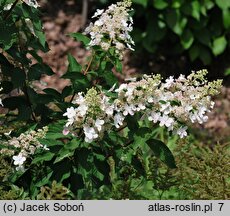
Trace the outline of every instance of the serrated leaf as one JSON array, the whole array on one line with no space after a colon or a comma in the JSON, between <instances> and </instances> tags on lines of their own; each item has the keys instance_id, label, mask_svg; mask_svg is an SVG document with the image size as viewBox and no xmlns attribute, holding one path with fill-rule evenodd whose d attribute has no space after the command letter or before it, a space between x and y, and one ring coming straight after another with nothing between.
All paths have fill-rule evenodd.
<instances>
[{"instance_id":1,"label":"serrated leaf","mask_svg":"<svg viewBox=\"0 0 230 216\"><path fill-rule=\"evenodd\" d=\"M222 36L217 38L213 41L213 45L212 50L214 55L216 56L221 54L222 53L223 53L227 46L227 41L225 37L226 36Z\"/></svg>"},{"instance_id":2,"label":"serrated leaf","mask_svg":"<svg viewBox=\"0 0 230 216\"><path fill-rule=\"evenodd\" d=\"M168 147L162 141L154 139L149 139L147 142L148 145L153 152L156 157L157 157L169 167L172 168L176 168L175 160L173 155Z\"/></svg>"}]
</instances>

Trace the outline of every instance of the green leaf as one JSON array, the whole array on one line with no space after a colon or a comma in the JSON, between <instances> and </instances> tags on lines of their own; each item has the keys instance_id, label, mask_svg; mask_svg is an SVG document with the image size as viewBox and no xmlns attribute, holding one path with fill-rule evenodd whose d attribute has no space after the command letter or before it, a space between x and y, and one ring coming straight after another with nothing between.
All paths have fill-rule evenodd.
<instances>
[{"instance_id":1,"label":"green leaf","mask_svg":"<svg viewBox=\"0 0 230 216\"><path fill-rule=\"evenodd\" d=\"M230 7L230 1L228 0L215 0L215 1L219 8L221 8L221 9L225 10L225 9Z\"/></svg>"},{"instance_id":2,"label":"green leaf","mask_svg":"<svg viewBox=\"0 0 230 216\"><path fill-rule=\"evenodd\" d=\"M200 51L199 57L205 65L206 65L210 64L212 59L211 52L209 49L203 46L200 46L199 53Z\"/></svg>"},{"instance_id":3,"label":"green leaf","mask_svg":"<svg viewBox=\"0 0 230 216\"><path fill-rule=\"evenodd\" d=\"M194 1L191 3L192 9L192 16L199 21L200 19L200 14L201 6L199 2L200 1Z\"/></svg>"},{"instance_id":4,"label":"green leaf","mask_svg":"<svg viewBox=\"0 0 230 216\"><path fill-rule=\"evenodd\" d=\"M175 160L173 155L168 147L162 141L154 139L149 139L147 142L148 145L153 152L156 157L157 157L169 167L172 168L176 168Z\"/></svg>"},{"instance_id":5,"label":"green leaf","mask_svg":"<svg viewBox=\"0 0 230 216\"><path fill-rule=\"evenodd\" d=\"M215 56L219 55L223 53L227 46L227 41L225 37L226 36L222 36L217 38L213 41L213 44L212 51Z\"/></svg>"},{"instance_id":6,"label":"green leaf","mask_svg":"<svg viewBox=\"0 0 230 216\"><path fill-rule=\"evenodd\" d=\"M38 104L47 104L54 101L52 100L54 99L52 95L44 94L37 94L35 103Z\"/></svg>"},{"instance_id":7,"label":"green leaf","mask_svg":"<svg viewBox=\"0 0 230 216\"><path fill-rule=\"evenodd\" d=\"M78 148L80 144L80 140L74 139L69 142L70 143L65 144L65 149L67 149L73 151Z\"/></svg>"},{"instance_id":8,"label":"green leaf","mask_svg":"<svg viewBox=\"0 0 230 216\"><path fill-rule=\"evenodd\" d=\"M181 106L181 102L177 100L171 100L170 103L171 106Z\"/></svg>"},{"instance_id":9,"label":"green leaf","mask_svg":"<svg viewBox=\"0 0 230 216\"><path fill-rule=\"evenodd\" d=\"M153 4L156 9L162 10L168 7L168 2L164 0L153 0Z\"/></svg>"},{"instance_id":10,"label":"green leaf","mask_svg":"<svg viewBox=\"0 0 230 216\"><path fill-rule=\"evenodd\" d=\"M165 17L167 25L172 29L174 29L174 28L176 25L178 20L178 16L176 10L170 9L172 10L168 10L165 15L167 17Z\"/></svg>"},{"instance_id":11,"label":"green leaf","mask_svg":"<svg viewBox=\"0 0 230 216\"><path fill-rule=\"evenodd\" d=\"M35 35L37 36L39 41L43 48L47 47L46 46L46 38L44 32L42 30L42 25L41 20L36 18L37 19L33 19L33 23Z\"/></svg>"},{"instance_id":12,"label":"green leaf","mask_svg":"<svg viewBox=\"0 0 230 216\"><path fill-rule=\"evenodd\" d=\"M115 66L116 66L116 70L121 73L122 73L122 64L120 60L118 59L116 59Z\"/></svg>"},{"instance_id":13,"label":"green leaf","mask_svg":"<svg viewBox=\"0 0 230 216\"><path fill-rule=\"evenodd\" d=\"M51 88L45 88L47 89L43 89L43 93L44 92L49 95L53 96L56 100L60 101L62 98L61 94L56 90Z\"/></svg>"},{"instance_id":14,"label":"green leaf","mask_svg":"<svg viewBox=\"0 0 230 216\"><path fill-rule=\"evenodd\" d=\"M43 47L44 49L46 46L46 39L45 34L41 31L35 30L35 33L38 38L39 41Z\"/></svg>"},{"instance_id":15,"label":"green leaf","mask_svg":"<svg viewBox=\"0 0 230 216\"><path fill-rule=\"evenodd\" d=\"M134 139L132 146L133 149L138 148L140 145L140 143L145 143L147 139L148 141L149 137L150 139L151 133L152 132L150 128L144 127L140 127L134 134L133 140ZM133 152L132 153L133 155Z\"/></svg>"},{"instance_id":16,"label":"green leaf","mask_svg":"<svg viewBox=\"0 0 230 216\"><path fill-rule=\"evenodd\" d=\"M136 169L139 174L140 175L145 177L146 176L145 167L144 169L143 165L140 160L136 155L133 155L132 158L131 162L132 166Z\"/></svg>"},{"instance_id":17,"label":"green leaf","mask_svg":"<svg viewBox=\"0 0 230 216\"><path fill-rule=\"evenodd\" d=\"M1 81L1 86L3 89L1 92L1 93L8 94L13 90L13 86L12 82L8 81Z\"/></svg>"},{"instance_id":18,"label":"green leaf","mask_svg":"<svg viewBox=\"0 0 230 216\"><path fill-rule=\"evenodd\" d=\"M180 35L182 34L184 29L186 25L188 20L187 19L186 17L181 16L180 11L175 9L172 9L168 11L167 12L165 16L166 22L170 29L172 29L172 31L178 35Z\"/></svg>"},{"instance_id":19,"label":"green leaf","mask_svg":"<svg viewBox=\"0 0 230 216\"><path fill-rule=\"evenodd\" d=\"M109 72L105 73L101 76L105 79L107 86L108 84L111 88L115 83L118 83L118 79L117 78L113 73Z\"/></svg>"},{"instance_id":20,"label":"green leaf","mask_svg":"<svg viewBox=\"0 0 230 216\"><path fill-rule=\"evenodd\" d=\"M77 92L84 91L88 88L90 87L90 83L86 75L83 74L78 72L68 72L64 74L61 78L68 79L70 79L73 85L72 86L74 91Z\"/></svg>"},{"instance_id":21,"label":"green leaf","mask_svg":"<svg viewBox=\"0 0 230 216\"><path fill-rule=\"evenodd\" d=\"M58 182L62 182L64 180L69 178L71 173L72 166L71 162L67 159L66 159L62 161L58 163L55 163L53 166L54 173L53 171L52 179L56 179Z\"/></svg>"},{"instance_id":22,"label":"green leaf","mask_svg":"<svg viewBox=\"0 0 230 216\"><path fill-rule=\"evenodd\" d=\"M15 68L13 71L11 78L12 78L12 82L14 86L14 88L18 88L23 86L25 82L26 76L25 72L19 68Z\"/></svg>"},{"instance_id":23,"label":"green leaf","mask_svg":"<svg viewBox=\"0 0 230 216\"><path fill-rule=\"evenodd\" d=\"M56 132L49 132L46 134L46 138L49 139L53 140L54 143L56 139L65 138L65 134L64 136L62 133L63 128L58 132L60 133Z\"/></svg>"},{"instance_id":24,"label":"green leaf","mask_svg":"<svg viewBox=\"0 0 230 216\"><path fill-rule=\"evenodd\" d=\"M132 0L133 3L134 1L134 3L142 5L143 7L147 7L148 1L149 0Z\"/></svg>"},{"instance_id":25,"label":"green leaf","mask_svg":"<svg viewBox=\"0 0 230 216\"><path fill-rule=\"evenodd\" d=\"M55 154L49 151L45 151L44 149L44 152L36 155L35 156L34 161L33 159L32 164L35 164L41 162L53 160L51 159L53 158Z\"/></svg>"},{"instance_id":26,"label":"green leaf","mask_svg":"<svg viewBox=\"0 0 230 216\"><path fill-rule=\"evenodd\" d=\"M225 28L228 29L230 28L230 10L226 8L227 9L222 10L223 21L224 25Z\"/></svg>"},{"instance_id":27,"label":"green leaf","mask_svg":"<svg viewBox=\"0 0 230 216\"><path fill-rule=\"evenodd\" d=\"M27 104L27 102L25 98L23 97L17 96L17 97L15 96L13 97L11 97L3 99L3 101L4 107L9 108L11 110L17 109L19 107L25 104Z\"/></svg>"},{"instance_id":28,"label":"green leaf","mask_svg":"<svg viewBox=\"0 0 230 216\"><path fill-rule=\"evenodd\" d=\"M44 64L42 64L38 63L33 65L29 68L28 75L28 80L30 81L35 80L39 80L41 78L42 74L44 74L49 75L49 76L54 74L54 73L50 67L48 65Z\"/></svg>"},{"instance_id":29,"label":"green leaf","mask_svg":"<svg viewBox=\"0 0 230 216\"><path fill-rule=\"evenodd\" d=\"M50 181L50 177L52 176L53 172L52 170L50 173L45 176L40 180L37 182L36 182L35 186L37 187L41 187L48 184Z\"/></svg>"},{"instance_id":30,"label":"green leaf","mask_svg":"<svg viewBox=\"0 0 230 216\"><path fill-rule=\"evenodd\" d=\"M63 99L67 97L68 96L73 94L73 91L72 86L66 86L62 91L62 93L61 94Z\"/></svg>"},{"instance_id":31,"label":"green leaf","mask_svg":"<svg viewBox=\"0 0 230 216\"><path fill-rule=\"evenodd\" d=\"M193 61L199 57L200 49L198 45L193 45L189 50L189 56L191 60L192 61Z\"/></svg>"},{"instance_id":32,"label":"green leaf","mask_svg":"<svg viewBox=\"0 0 230 216\"><path fill-rule=\"evenodd\" d=\"M228 69L225 69L224 73L226 76L230 75L230 68L226 68Z\"/></svg>"},{"instance_id":33,"label":"green leaf","mask_svg":"<svg viewBox=\"0 0 230 216\"><path fill-rule=\"evenodd\" d=\"M174 32L178 35L182 35L183 32L185 28L188 21L186 17L181 17L177 23L176 24L174 28L173 29Z\"/></svg>"},{"instance_id":34,"label":"green leaf","mask_svg":"<svg viewBox=\"0 0 230 216\"><path fill-rule=\"evenodd\" d=\"M186 29L183 33L181 39L181 43L184 48L185 49L189 49L193 43L194 39L192 32L188 29Z\"/></svg>"},{"instance_id":35,"label":"green leaf","mask_svg":"<svg viewBox=\"0 0 230 216\"><path fill-rule=\"evenodd\" d=\"M59 151L57 156L54 162L55 163L57 163L68 157L70 157L74 155L74 151L73 151L70 149L63 147L65 148L60 149L60 151Z\"/></svg>"},{"instance_id":36,"label":"green leaf","mask_svg":"<svg viewBox=\"0 0 230 216\"><path fill-rule=\"evenodd\" d=\"M72 81L77 80L80 79L78 80L82 79L85 80L83 79L87 79L87 78L84 74L76 72L69 72L65 73L65 74L61 76L61 78L66 79L70 79Z\"/></svg>"},{"instance_id":37,"label":"green leaf","mask_svg":"<svg viewBox=\"0 0 230 216\"><path fill-rule=\"evenodd\" d=\"M206 28L202 28L204 29L199 29L199 30L195 32L195 36L199 42L207 46L210 46L211 42L211 35L210 31Z\"/></svg>"},{"instance_id":38,"label":"green leaf","mask_svg":"<svg viewBox=\"0 0 230 216\"><path fill-rule=\"evenodd\" d=\"M68 60L69 64L68 68L68 72L80 72L82 71L82 67L81 66L71 54L68 54Z\"/></svg>"},{"instance_id":39,"label":"green leaf","mask_svg":"<svg viewBox=\"0 0 230 216\"><path fill-rule=\"evenodd\" d=\"M25 121L30 119L32 112L30 107L24 104L18 107L18 116L17 120L20 121Z\"/></svg>"},{"instance_id":40,"label":"green leaf","mask_svg":"<svg viewBox=\"0 0 230 216\"><path fill-rule=\"evenodd\" d=\"M3 46L3 49L6 50L10 48L17 39L17 33L16 35L17 29L14 24L15 23L0 21L0 44L4 45Z\"/></svg>"},{"instance_id":41,"label":"green leaf","mask_svg":"<svg viewBox=\"0 0 230 216\"><path fill-rule=\"evenodd\" d=\"M84 170L85 171L89 171L93 168L92 167L90 163L90 155L91 151L85 148L80 148L82 149L78 149L77 152L77 161L76 161Z\"/></svg>"},{"instance_id":42,"label":"green leaf","mask_svg":"<svg viewBox=\"0 0 230 216\"><path fill-rule=\"evenodd\" d=\"M43 59L39 56L35 50L28 50L28 54L29 52L38 62L38 63L42 64L43 63Z\"/></svg>"},{"instance_id":43,"label":"green leaf","mask_svg":"<svg viewBox=\"0 0 230 216\"><path fill-rule=\"evenodd\" d=\"M73 33L69 34L69 35L78 41L84 42L82 43L86 46L89 44L90 40L88 37L80 33Z\"/></svg>"},{"instance_id":44,"label":"green leaf","mask_svg":"<svg viewBox=\"0 0 230 216\"><path fill-rule=\"evenodd\" d=\"M173 0L172 3L172 8L180 8L182 5L183 4L183 0Z\"/></svg>"}]
</instances>

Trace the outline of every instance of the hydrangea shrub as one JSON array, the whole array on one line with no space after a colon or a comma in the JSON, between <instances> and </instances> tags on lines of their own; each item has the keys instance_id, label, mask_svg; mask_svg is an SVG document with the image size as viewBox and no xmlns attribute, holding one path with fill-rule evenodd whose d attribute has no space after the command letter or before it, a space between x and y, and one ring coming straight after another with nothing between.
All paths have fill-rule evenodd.
<instances>
[{"instance_id":1,"label":"hydrangea shrub","mask_svg":"<svg viewBox=\"0 0 230 216\"><path fill-rule=\"evenodd\" d=\"M89 62L81 66L72 55L68 55L68 70L61 78L70 80L70 85L59 91L49 88L38 91L35 84L44 75L53 75L52 71L42 60L37 51L48 51L39 16L38 5L36 1L19 1L1 0L0 37L0 64L1 76L0 105L8 110L4 117L5 123L17 122L20 126L16 125L12 130L2 129L0 151L2 156L12 161L14 167L10 175L6 177L7 181L24 189L32 199L36 198L41 187L50 186L53 181L57 182L68 188L76 199L87 198L91 194L114 189L119 181L127 177L123 168L126 167L137 182L147 180L145 171L149 169L149 159L154 155L171 168L176 168L176 164L172 153L165 143L156 137L156 129L163 127L167 129L171 137L185 138L188 134L188 124L197 122L201 124L208 120L207 113L213 109L214 105L211 96L218 94L221 84L221 80L209 82L205 77L208 71L204 70L193 72L188 76L170 77L164 81L160 75L145 75L139 79L132 78L120 85L112 70L122 72L122 59L126 49L134 50L134 43L130 35L133 22L130 16L131 6L131 0L125 0L111 5L107 10L97 10L93 17L95 21L89 25L83 33L70 33L70 36L82 42L91 52Z\"/></svg>"}]
</instances>

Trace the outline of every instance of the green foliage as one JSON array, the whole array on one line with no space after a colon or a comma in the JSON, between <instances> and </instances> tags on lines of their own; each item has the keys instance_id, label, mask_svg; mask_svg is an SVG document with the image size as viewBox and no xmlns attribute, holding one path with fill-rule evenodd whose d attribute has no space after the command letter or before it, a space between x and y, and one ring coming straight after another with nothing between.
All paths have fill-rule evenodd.
<instances>
[{"instance_id":1,"label":"green foliage","mask_svg":"<svg viewBox=\"0 0 230 216\"><path fill-rule=\"evenodd\" d=\"M159 140L151 139L152 140L148 140L147 142L149 146L153 151L157 157L158 157L164 162L171 168L176 168L176 166L174 158L171 152L165 144Z\"/></svg>"},{"instance_id":2,"label":"green foliage","mask_svg":"<svg viewBox=\"0 0 230 216\"><path fill-rule=\"evenodd\" d=\"M184 54L188 56L192 62L199 58L205 65L210 64L213 58L226 52L228 47L228 39L230 35L230 6L228 0L192 0L188 1L182 0L172 0L168 1L164 0L132 0L134 9L134 23L135 27L133 33L133 37L136 44L136 50L137 52L145 50L148 52L167 56ZM112 2L111 0L107 0L106 3Z\"/></svg>"},{"instance_id":3,"label":"green foliage","mask_svg":"<svg viewBox=\"0 0 230 216\"><path fill-rule=\"evenodd\" d=\"M0 156L0 200L11 200L26 199L27 196L26 193L24 193L23 189L18 188L17 186L13 185L8 182L7 181L8 176L13 172L12 168L8 160L1 155Z\"/></svg>"},{"instance_id":4,"label":"green foliage","mask_svg":"<svg viewBox=\"0 0 230 216\"><path fill-rule=\"evenodd\" d=\"M107 130L103 139L89 143L84 140L83 129L76 126L77 136L70 134L66 135L62 132L66 122L62 114L71 106L78 107L72 103L74 96L80 92L87 92L88 88L102 89L108 94L115 96L109 90L114 84L118 84L118 80L112 71L122 72L122 64L117 55L115 48L111 47L106 51L97 46L93 46L91 55L88 59L86 65L81 66L72 55L68 54L68 67L62 78L70 80L70 85L59 91L48 87L39 92L34 84L46 75L50 76L54 74L51 68L43 63L42 58L38 55L38 51L46 52L48 49L37 9L29 6L23 1L1 0L0 5L0 58L1 94L4 94L3 105L7 113L0 117L2 126L0 131L1 139L0 148L1 154L8 151L3 158L0 154L0 197L6 199L131 199L152 199L190 197L192 196L183 190L189 180L193 184L192 190L205 190L200 182L194 182L192 178L188 180L188 175L180 179L177 175L182 169L184 173L193 161L189 159L184 162L175 162L172 150L177 141L177 137L166 134L158 127L154 127L147 122L143 121L140 115L126 116L124 128ZM154 52L159 48L158 43L171 37L175 40L181 39L181 48L190 52L193 60L199 57L208 63L207 58L211 60L210 49L215 56L221 54L227 45L227 34L214 33L205 28L207 23L199 22L202 18L209 19L206 15L213 7L210 2L205 7L198 1L191 1L189 9L184 8L184 1L150 1L134 1L140 7L145 7L146 13L135 9L136 16L145 16L148 22L145 32L140 34L141 30L137 29L133 36L149 51ZM16 171L10 150L15 150L16 146L5 145L12 137L17 144L17 138L29 131L36 131L44 126L48 126L48 131L44 137L39 139L40 148L38 148L26 158L25 167ZM87 36L79 33L73 33L69 35L87 46L90 40ZM224 193L218 186L213 183L212 187L219 188L217 193L206 195L200 198L208 198L212 196L216 198L227 198L219 196ZM218 7L224 10L225 27L230 25L222 1L217 1ZM15 2L8 11L4 9L5 5ZM201 179L206 177L201 174L195 173ZM199 197L200 193L196 192L194 197ZM196 164L206 165L196 160ZM26 141L30 144L31 135ZM179 182L181 190L177 189ZM155 13L150 12L153 8ZM215 154L219 155L218 150ZM214 176L218 179L219 175ZM226 190L226 194L230 193Z\"/></svg>"},{"instance_id":5,"label":"green foliage","mask_svg":"<svg viewBox=\"0 0 230 216\"><path fill-rule=\"evenodd\" d=\"M50 102L54 99L48 95L41 94L35 91L33 85L33 81L39 80L44 75L53 75L52 71L48 66L44 64L42 60L36 53L40 50L44 52L49 51L46 43L38 10L22 2L19 2L11 6L13 10L1 10L0 23L0 33L1 31L0 43L1 55L0 53L1 75L1 80L3 88L3 93L7 94L14 90L16 90L21 93L17 96L5 99L3 103L5 107L13 111L18 110L18 117L14 120L25 121L34 120L43 122L48 120L50 111L47 105ZM13 1L1 1L1 8L2 8ZM36 62L37 63L32 63L32 59Z\"/></svg>"},{"instance_id":6,"label":"green foliage","mask_svg":"<svg viewBox=\"0 0 230 216\"><path fill-rule=\"evenodd\" d=\"M230 187L229 174L230 170L228 165L230 157L230 148L229 144L222 145L220 144L215 144L212 148L205 146L195 141L195 145L193 144L182 146L186 143L184 143L176 148L181 148L181 156L177 158L178 170L176 174L176 178L181 179L181 183L178 190L182 190L185 195L186 199L202 199L207 200L211 199L222 200L230 198Z\"/></svg>"}]
</instances>

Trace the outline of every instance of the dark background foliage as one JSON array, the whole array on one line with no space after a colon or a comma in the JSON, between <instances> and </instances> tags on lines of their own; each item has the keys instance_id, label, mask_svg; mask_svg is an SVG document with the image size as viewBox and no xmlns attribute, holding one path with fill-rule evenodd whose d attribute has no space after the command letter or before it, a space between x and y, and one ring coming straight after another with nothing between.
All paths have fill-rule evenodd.
<instances>
[{"instance_id":1,"label":"dark background foliage","mask_svg":"<svg viewBox=\"0 0 230 216\"><path fill-rule=\"evenodd\" d=\"M132 0L134 9L133 13L134 21L134 28L133 37L136 44L136 51L134 55L134 65L142 68L144 73L159 72L165 75L173 74L188 73L192 70L196 70L204 67L208 69L210 78L215 78L222 77L229 71L230 49L229 39L230 35L230 2L227 0L193 0L189 1L183 0ZM91 5L97 5L102 7L117 1L109 0L101 0L99 1L93 1ZM229 84L229 78L226 78L224 84Z\"/></svg>"}]
</instances>

